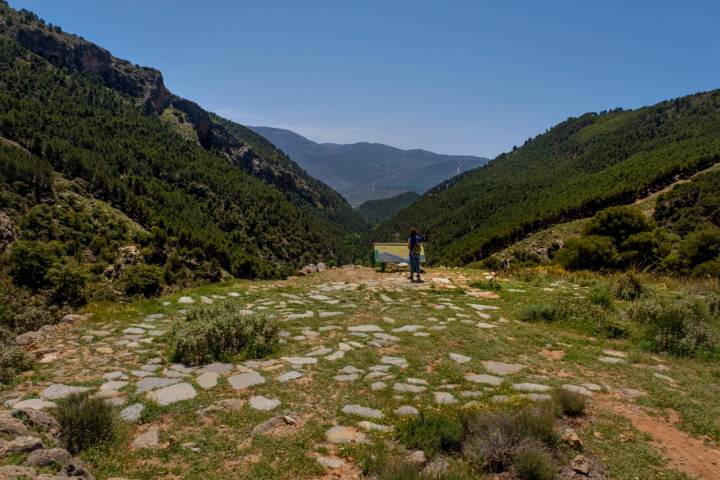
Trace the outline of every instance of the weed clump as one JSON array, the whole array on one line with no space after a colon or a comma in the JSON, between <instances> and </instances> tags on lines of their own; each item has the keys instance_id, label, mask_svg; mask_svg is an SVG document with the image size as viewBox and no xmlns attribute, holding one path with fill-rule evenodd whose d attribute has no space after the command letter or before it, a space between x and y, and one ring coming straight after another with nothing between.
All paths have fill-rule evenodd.
<instances>
[{"instance_id":1,"label":"weed clump","mask_svg":"<svg viewBox=\"0 0 720 480\"><path fill-rule=\"evenodd\" d=\"M57 409L57 419L61 428L61 438L67 450L74 454L93 446L108 442L116 438L117 432L117 423L113 408L101 398L91 397L87 392L73 394L59 401Z\"/></svg>"},{"instance_id":2,"label":"weed clump","mask_svg":"<svg viewBox=\"0 0 720 480\"><path fill-rule=\"evenodd\" d=\"M621 300L630 301L636 300L646 293L645 288L637 277L637 276L630 272L628 272L619 277L615 283L613 288L613 292L616 298Z\"/></svg>"},{"instance_id":3,"label":"weed clump","mask_svg":"<svg viewBox=\"0 0 720 480\"><path fill-rule=\"evenodd\" d=\"M482 290L497 291L502 291L502 284L494 278L486 281L476 281L469 284L470 287Z\"/></svg>"},{"instance_id":4,"label":"weed clump","mask_svg":"<svg viewBox=\"0 0 720 480\"><path fill-rule=\"evenodd\" d=\"M598 284L591 289L589 297L589 301L594 305L599 306L608 310L614 308L614 295L610 288L605 284Z\"/></svg>"},{"instance_id":5,"label":"weed clump","mask_svg":"<svg viewBox=\"0 0 720 480\"><path fill-rule=\"evenodd\" d=\"M556 478L556 469L548 453L543 449L532 445L528 445L517 452L514 459L514 465L518 478L522 480L551 480Z\"/></svg>"},{"instance_id":6,"label":"weed clump","mask_svg":"<svg viewBox=\"0 0 720 480\"><path fill-rule=\"evenodd\" d=\"M553 395L553 399L560 413L567 416L574 417L583 415L587 406L587 401L586 397L578 393L561 388L555 391Z\"/></svg>"},{"instance_id":7,"label":"weed clump","mask_svg":"<svg viewBox=\"0 0 720 480\"><path fill-rule=\"evenodd\" d=\"M639 326L642 338L650 350L657 353L668 353L679 356L710 356L718 354L720 350L720 321L717 314L713 314L707 303L698 299L669 299L653 298L634 304L627 312L628 317Z\"/></svg>"},{"instance_id":8,"label":"weed clump","mask_svg":"<svg viewBox=\"0 0 720 480\"><path fill-rule=\"evenodd\" d=\"M239 304L231 301L226 301L214 304L198 306L190 311L185 321L175 325L172 331L172 360L187 364L194 365L220 360L226 360L234 356L241 355L247 358L260 358L275 350L279 342L278 327L273 318L267 315L245 312Z\"/></svg>"}]
</instances>

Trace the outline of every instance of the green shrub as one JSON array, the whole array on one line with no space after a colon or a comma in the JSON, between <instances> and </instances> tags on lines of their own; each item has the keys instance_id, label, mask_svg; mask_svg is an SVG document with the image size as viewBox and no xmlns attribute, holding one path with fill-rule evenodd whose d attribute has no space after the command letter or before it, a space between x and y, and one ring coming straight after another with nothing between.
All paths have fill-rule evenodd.
<instances>
[{"instance_id":1,"label":"green shrub","mask_svg":"<svg viewBox=\"0 0 720 480\"><path fill-rule=\"evenodd\" d=\"M618 259L618 252L612 238L607 236L588 235L578 238L568 240L557 254L555 258L557 262L569 270L605 270L613 268L617 265Z\"/></svg>"},{"instance_id":2,"label":"green shrub","mask_svg":"<svg viewBox=\"0 0 720 480\"><path fill-rule=\"evenodd\" d=\"M16 375L31 368L33 363L23 348L15 344L15 334L7 328L0 326L0 384L7 384L13 381Z\"/></svg>"},{"instance_id":3,"label":"green shrub","mask_svg":"<svg viewBox=\"0 0 720 480\"><path fill-rule=\"evenodd\" d=\"M226 360L234 356L241 355L247 358L260 358L274 351L279 341L277 324L270 315L257 313L247 314L238 303L229 300L209 305L204 305L193 308L189 313L186 320L175 324L172 331L172 356L175 361L193 365L220 360Z\"/></svg>"},{"instance_id":4,"label":"green shrub","mask_svg":"<svg viewBox=\"0 0 720 480\"><path fill-rule=\"evenodd\" d=\"M61 305L66 304L75 307L82 305L86 302L87 298L86 293L86 286L88 277L78 264L73 260L63 263L55 262L46 274L47 282L51 289L50 299L56 304Z\"/></svg>"},{"instance_id":5,"label":"green shrub","mask_svg":"<svg viewBox=\"0 0 720 480\"><path fill-rule=\"evenodd\" d=\"M654 226L652 221L645 216L639 208L624 206L607 208L595 214L588 224L585 231L586 235L594 235L612 238L617 246L633 235L652 230Z\"/></svg>"},{"instance_id":6,"label":"green shrub","mask_svg":"<svg viewBox=\"0 0 720 480\"><path fill-rule=\"evenodd\" d=\"M716 259L704 262L698 265L692 269L691 275L696 278L720 278L720 260Z\"/></svg>"},{"instance_id":7,"label":"green shrub","mask_svg":"<svg viewBox=\"0 0 720 480\"><path fill-rule=\"evenodd\" d=\"M398 459L394 459L383 465L383 466L378 477L379 480L419 480L422 478L421 473L421 467L420 465L404 462Z\"/></svg>"},{"instance_id":8,"label":"green shrub","mask_svg":"<svg viewBox=\"0 0 720 480\"><path fill-rule=\"evenodd\" d=\"M698 299L666 299L653 298L636 303L628 310L627 314L640 328L643 339L652 351L684 356L696 355L701 356L717 354L720 347L720 335L717 315L713 315L707 303Z\"/></svg>"},{"instance_id":9,"label":"green shrub","mask_svg":"<svg viewBox=\"0 0 720 480\"><path fill-rule=\"evenodd\" d=\"M540 448L532 446L528 446L519 450L516 454L514 460L514 464L517 476L521 480L553 480L556 476L557 470L547 452Z\"/></svg>"},{"instance_id":10,"label":"green shrub","mask_svg":"<svg viewBox=\"0 0 720 480\"><path fill-rule=\"evenodd\" d=\"M587 400L586 397L580 394L562 388L557 390L553 394L553 399L558 409L561 414L573 417L584 415L587 404Z\"/></svg>"},{"instance_id":11,"label":"green shrub","mask_svg":"<svg viewBox=\"0 0 720 480\"><path fill-rule=\"evenodd\" d=\"M140 263L123 268L120 279L120 284L123 291L127 296L143 296L149 298L159 295L162 289L163 270L159 267Z\"/></svg>"},{"instance_id":12,"label":"green shrub","mask_svg":"<svg viewBox=\"0 0 720 480\"><path fill-rule=\"evenodd\" d=\"M397 429L397 439L408 448L422 449L429 457L441 452L451 452L460 450L463 436L463 426L461 421L453 416L445 414L432 412L421 412L420 415L400 423Z\"/></svg>"},{"instance_id":13,"label":"green shrub","mask_svg":"<svg viewBox=\"0 0 720 480\"><path fill-rule=\"evenodd\" d=\"M48 271L57 258L51 248L43 242L19 240L12 244L9 256L10 260L10 273L14 281L19 285L26 286L34 290L36 290L46 285L46 275Z\"/></svg>"},{"instance_id":14,"label":"green shrub","mask_svg":"<svg viewBox=\"0 0 720 480\"><path fill-rule=\"evenodd\" d=\"M688 265L691 268L709 261L716 260L720 255L720 227L710 224L690 234L681 242L679 252L680 256Z\"/></svg>"},{"instance_id":15,"label":"green shrub","mask_svg":"<svg viewBox=\"0 0 720 480\"><path fill-rule=\"evenodd\" d=\"M66 449L74 454L93 446L111 441L116 438L117 423L113 409L104 399L92 397L86 392L84 393L76 393L58 401L56 416L61 428L60 435Z\"/></svg>"},{"instance_id":16,"label":"green shrub","mask_svg":"<svg viewBox=\"0 0 720 480\"><path fill-rule=\"evenodd\" d=\"M614 296L607 284L597 284L591 289L590 294L588 298L591 303L598 306L602 307L606 309L612 309L614 306Z\"/></svg>"},{"instance_id":17,"label":"green shrub","mask_svg":"<svg viewBox=\"0 0 720 480\"><path fill-rule=\"evenodd\" d=\"M616 298L627 301L634 301L641 297L645 292L645 288L636 275L631 272L627 272L618 278L613 287L613 292Z\"/></svg>"}]
</instances>

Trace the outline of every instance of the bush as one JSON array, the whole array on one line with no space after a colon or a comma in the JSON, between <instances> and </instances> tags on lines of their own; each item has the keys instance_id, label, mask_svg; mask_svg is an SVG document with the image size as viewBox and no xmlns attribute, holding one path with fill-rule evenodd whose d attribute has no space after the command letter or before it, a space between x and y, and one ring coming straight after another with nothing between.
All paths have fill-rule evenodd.
<instances>
[{"instance_id":1,"label":"bush","mask_svg":"<svg viewBox=\"0 0 720 480\"><path fill-rule=\"evenodd\" d=\"M561 388L555 391L553 395L553 399L558 409L561 414L573 417L584 415L587 404L587 400L586 397L578 393Z\"/></svg>"},{"instance_id":2,"label":"bush","mask_svg":"<svg viewBox=\"0 0 720 480\"><path fill-rule=\"evenodd\" d=\"M469 284L470 287L482 290L500 291L502 290L502 286L500 282L493 278L492 280L484 281L479 281L473 282Z\"/></svg>"},{"instance_id":3,"label":"bush","mask_svg":"<svg viewBox=\"0 0 720 480\"><path fill-rule=\"evenodd\" d=\"M112 407L101 398L91 397L87 392L73 394L59 401L56 416L61 428L60 435L66 449L74 454L93 446L113 440L116 436L117 423Z\"/></svg>"},{"instance_id":4,"label":"bush","mask_svg":"<svg viewBox=\"0 0 720 480\"><path fill-rule=\"evenodd\" d=\"M137 264L126 267L122 272L120 279L121 287L126 296L143 296L149 298L159 295L162 289L163 272L161 268L156 266L143 264Z\"/></svg>"},{"instance_id":5,"label":"bush","mask_svg":"<svg viewBox=\"0 0 720 480\"><path fill-rule=\"evenodd\" d=\"M601 270L614 268L618 260L618 252L612 238L605 236L589 235L578 238L568 240L563 247L557 254L555 258L562 266L569 270Z\"/></svg>"},{"instance_id":6,"label":"bush","mask_svg":"<svg viewBox=\"0 0 720 480\"><path fill-rule=\"evenodd\" d=\"M653 352L662 353L668 353L680 356L688 356L695 355L700 356L717 354L720 347L720 338L717 314L713 315L706 303L700 300L678 299L671 300L654 298L634 304L626 314L640 327L643 338Z\"/></svg>"},{"instance_id":7,"label":"bush","mask_svg":"<svg viewBox=\"0 0 720 480\"><path fill-rule=\"evenodd\" d=\"M10 273L14 281L19 285L23 285L36 290L46 285L46 275L56 258L51 248L43 242L19 240L13 243L10 252Z\"/></svg>"},{"instance_id":8,"label":"bush","mask_svg":"<svg viewBox=\"0 0 720 480\"><path fill-rule=\"evenodd\" d=\"M546 404L522 409L513 413L507 412L481 413L466 419L467 440L464 446L463 452L468 460L477 467L490 471L497 472L506 470L513 462L517 453L527 446L540 442L550 445L556 445L557 437L554 431L554 424L555 420L552 405Z\"/></svg>"},{"instance_id":9,"label":"bush","mask_svg":"<svg viewBox=\"0 0 720 480\"><path fill-rule=\"evenodd\" d=\"M75 261L65 263L56 262L48 271L46 277L51 290L50 298L56 304L61 305L66 304L75 307L82 305L86 302L87 298L85 288L89 278Z\"/></svg>"},{"instance_id":10,"label":"bush","mask_svg":"<svg viewBox=\"0 0 720 480\"><path fill-rule=\"evenodd\" d=\"M551 480L556 478L556 468L547 452L540 448L532 446L528 446L519 450L515 456L514 463L515 468L518 478L522 480Z\"/></svg>"},{"instance_id":11,"label":"bush","mask_svg":"<svg viewBox=\"0 0 720 480\"><path fill-rule=\"evenodd\" d=\"M420 415L400 423L397 430L397 439L408 448L422 449L429 457L441 452L451 452L460 450L463 436L463 426L461 421L453 416L440 413L428 412L421 412Z\"/></svg>"},{"instance_id":12,"label":"bush","mask_svg":"<svg viewBox=\"0 0 720 480\"><path fill-rule=\"evenodd\" d=\"M521 310L520 317L523 321L530 322L551 322L557 319L556 312L552 305L545 304L528 304Z\"/></svg>"},{"instance_id":13,"label":"bush","mask_svg":"<svg viewBox=\"0 0 720 480\"><path fill-rule=\"evenodd\" d=\"M701 263L692 269L691 275L696 278L720 278L720 260L712 260Z\"/></svg>"},{"instance_id":14,"label":"bush","mask_svg":"<svg viewBox=\"0 0 720 480\"><path fill-rule=\"evenodd\" d=\"M717 259L720 255L720 227L713 225L706 225L706 226L690 234L681 242L679 252L681 258L687 263L690 268L703 263Z\"/></svg>"},{"instance_id":15,"label":"bush","mask_svg":"<svg viewBox=\"0 0 720 480\"><path fill-rule=\"evenodd\" d=\"M0 384L8 384L13 381L16 375L26 370L32 369L32 362L23 348L15 344L14 340L15 336L13 332L4 327L0 326Z\"/></svg>"},{"instance_id":16,"label":"bush","mask_svg":"<svg viewBox=\"0 0 720 480\"><path fill-rule=\"evenodd\" d=\"M277 323L270 316L257 313L247 314L238 303L229 300L209 305L197 306L189 312L186 321L174 324L172 334L173 360L193 365L220 360L226 360L234 356L241 355L247 358L260 358L274 351L278 344L279 340Z\"/></svg>"},{"instance_id":17,"label":"bush","mask_svg":"<svg viewBox=\"0 0 720 480\"><path fill-rule=\"evenodd\" d=\"M613 288L613 292L616 298L627 301L634 301L641 297L645 292L645 288L637 277L637 276L630 272L629 272L619 277L615 283Z\"/></svg>"},{"instance_id":18,"label":"bush","mask_svg":"<svg viewBox=\"0 0 720 480\"><path fill-rule=\"evenodd\" d=\"M585 233L588 235L594 235L612 238L617 246L633 235L652 230L654 225L638 208L625 206L607 208L599 212L591 219L586 228Z\"/></svg>"}]
</instances>

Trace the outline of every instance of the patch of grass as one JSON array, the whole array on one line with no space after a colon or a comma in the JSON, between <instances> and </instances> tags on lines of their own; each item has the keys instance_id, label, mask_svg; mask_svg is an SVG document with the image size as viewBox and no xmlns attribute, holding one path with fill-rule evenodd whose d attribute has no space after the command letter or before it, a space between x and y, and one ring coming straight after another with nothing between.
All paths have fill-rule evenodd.
<instances>
[{"instance_id":1,"label":"patch of grass","mask_svg":"<svg viewBox=\"0 0 720 480\"><path fill-rule=\"evenodd\" d=\"M185 321L176 323L171 333L172 343L172 356L173 360L192 365L227 359L240 355L246 358L260 358L274 351L279 343L278 325L270 315L244 312L241 305L232 301L223 301L210 305L204 305L193 308L189 313Z\"/></svg>"},{"instance_id":2,"label":"patch of grass","mask_svg":"<svg viewBox=\"0 0 720 480\"><path fill-rule=\"evenodd\" d=\"M530 322L551 322L557 319L557 315L554 306L544 303L533 303L525 306L520 313L520 317L523 321Z\"/></svg>"},{"instance_id":3,"label":"patch of grass","mask_svg":"<svg viewBox=\"0 0 720 480\"><path fill-rule=\"evenodd\" d=\"M588 299L593 304L609 310L614 308L614 295L609 286L605 283L601 283L594 286L591 290Z\"/></svg>"},{"instance_id":4,"label":"patch of grass","mask_svg":"<svg viewBox=\"0 0 720 480\"><path fill-rule=\"evenodd\" d=\"M587 404L587 400L586 397L580 394L562 388L556 390L553 394L553 400L561 414L573 417L584 415Z\"/></svg>"},{"instance_id":5,"label":"patch of grass","mask_svg":"<svg viewBox=\"0 0 720 480\"><path fill-rule=\"evenodd\" d=\"M446 414L428 411L399 423L397 430L397 438L405 447L421 449L430 457L440 452L452 452L460 450L463 436L463 423L455 414Z\"/></svg>"},{"instance_id":6,"label":"patch of grass","mask_svg":"<svg viewBox=\"0 0 720 480\"><path fill-rule=\"evenodd\" d=\"M60 435L66 449L72 453L77 453L91 447L109 442L116 438L117 430L117 420L112 407L101 398L91 397L87 392L72 394L58 402L56 417L61 427Z\"/></svg>"}]
</instances>

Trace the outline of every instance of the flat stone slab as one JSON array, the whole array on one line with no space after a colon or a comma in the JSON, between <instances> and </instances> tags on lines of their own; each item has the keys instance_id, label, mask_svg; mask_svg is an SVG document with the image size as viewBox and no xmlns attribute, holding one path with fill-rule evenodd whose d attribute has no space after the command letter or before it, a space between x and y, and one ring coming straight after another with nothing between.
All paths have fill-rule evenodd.
<instances>
[{"instance_id":1,"label":"flat stone slab","mask_svg":"<svg viewBox=\"0 0 720 480\"><path fill-rule=\"evenodd\" d=\"M100 391L103 391L118 390L128 385L127 381L116 380L112 380L102 384L100 387Z\"/></svg>"},{"instance_id":2,"label":"flat stone slab","mask_svg":"<svg viewBox=\"0 0 720 480\"><path fill-rule=\"evenodd\" d=\"M427 388L424 386L414 385L406 383L395 383L393 386L393 390L397 392L404 393L420 393L426 391Z\"/></svg>"},{"instance_id":3,"label":"flat stone slab","mask_svg":"<svg viewBox=\"0 0 720 480\"><path fill-rule=\"evenodd\" d=\"M376 325L365 324L363 325L357 325L348 327L347 330L351 332L362 333L383 332L382 328Z\"/></svg>"},{"instance_id":4,"label":"flat stone slab","mask_svg":"<svg viewBox=\"0 0 720 480\"><path fill-rule=\"evenodd\" d=\"M525 366L521 364L513 363L509 363L493 361L483 361L482 364L484 369L490 373L496 375L507 375L519 373Z\"/></svg>"},{"instance_id":5,"label":"flat stone slab","mask_svg":"<svg viewBox=\"0 0 720 480\"><path fill-rule=\"evenodd\" d=\"M347 405L342 408L342 412L349 415L354 415L366 418L380 419L384 418L385 415L379 410L354 404L350 405Z\"/></svg>"},{"instance_id":6,"label":"flat stone slab","mask_svg":"<svg viewBox=\"0 0 720 480\"><path fill-rule=\"evenodd\" d=\"M169 405L180 401L189 400L196 397L196 390L188 383L180 383L152 391L147 394L147 398L163 406Z\"/></svg>"},{"instance_id":7,"label":"flat stone slab","mask_svg":"<svg viewBox=\"0 0 720 480\"><path fill-rule=\"evenodd\" d=\"M234 368L233 364L225 363L221 363L217 362L206 365L202 368L202 372L210 372L215 373L219 375L223 375L231 372Z\"/></svg>"},{"instance_id":8,"label":"flat stone slab","mask_svg":"<svg viewBox=\"0 0 720 480\"><path fill-rule=\"evenodd\" d=\"M476 310L476 311L497 310L500 308L496 306L477 304L468 304L468 306Z\"/></svg>"},{"instance_id":9,"label":"flat stone slab","mask_svg":"<svg viewBox=\"0 0 720 480\"><path fill-rule=\"evenodd\" d=\"M393 427L385 425L375 423L367 421L361 421L356 424L365 431L378 431L387 433L393 431Z\"/></svg>"},{"instance_id":10,"label":"flat stone slab","mask_svg":"<svg viewBox=\"0 0 720 480\"><path fill-rule=\"evenodd\" d=\"M405 368L409 365L406 359L402 357L387 356L383 356L381 359L381 363L385 365L389 365L396 366L401 368Z\"/></svg>"},{"instance_id":11,"label":"flat stone slab","mask_svg":"<svg viewBox=\"0 0 720 480\"><path fill-rule=\"evenodd\" d=\"M135 438L132 443L132 449L157 448L159 445L159 428L155 426L152 426L144 433Z\"/></svg>"},{"instance_id":12,"label":"flat stone slab","mask_svg":"<svg viewBox=\"0 0 720 480\"><path fill-rule=\"evenodd\" d=\"M357 380L360 376L356 373L351 373L353 374L349 374L337 375L333 377L334 380L340 382L349 382Z\"/></svg>"},{"instance_id":13,"label":"flat stone slab","mask_svg":"<svg viewBox=\"0 0 720 480\"><path fill-rule=\"evenodd\" d=\"M456 404L457 400L453 394L446 392L434 392L434 397L435 403L445 405Z\"/></svg>"},{"instance_id":14,"label":"flat stone slab","mask_svg":"<svg viewBox=\"0 0 720 480\"><path fill-rule=\"evenodd\" d=\"M341 468L346 464L342 459L335 457L330 457L319 455L315 457L317 462L321 465L327 468L332 469L336 469Z\"/></svg>"},{"instance_id":15,"label":"flat stone slab","mask_svg":"<svg viewBox=\"0 0 720 480\"><path fill-rule=\"evenodd\" d=\"M471 357L456 353L449 353L449 358L457 363L462 364L466 363L470 361L471 361Z\"/></svg>"},{"instance_id":16,"label":"flat stone slab","mask_svg":"<svg viewBox=\"0 0 720 480\"><path fill-rule=\"evenodd\" d=\"M182 296L178 299L178 303L183 304L190 304L194 303L194 301L192 297L186 296Z\"/></svg>"},{"instance_id":17,"label":"flat stone slab","mask_svg":"<svg viewBox=\"0 0 720 480\"><path fill-rule=\"evenodd\" d=\"M57 400L65 398L75 393L79 393L84 392L91 390L87 387L76 386L72 386L61 384L53 384L48 387L41 393L41 397L48 400Z\"/></svg>"},{"instance_id":18,"label":"flat stone slab","mask_svg":"<svg viewBox=\"0 0 720 480\"><path fill-rule=\"evenodd\" d=\"M603 349L603 354L607 356L619 358L627 358L627 353L625 352L612 349Z\"/></svg>"},{"instance_id":19,"label":"flat stone slab","mask_svg":"<svg viewBox=\"0 0 720 480\"><path fill-rule=\"evenodd\" d=\"M317 364L318 359L313 357L300 357L294 356L292 357L283 357L283 361L284 360L293 365L306 365Z\"/></svg>"},{"instance_id":20,"label":"flat stone slab","mask_svg":"<svg viewBox=\"0 0 720 480\"><path fill-rule=\"evenodd\" d=\"M166 378L150 377L146 377L139 381L136 385L136 392L139 394L151 391L160 388L176 384L181 382L181 379L177 378Z\"/></svg>"},{"instance_id":21,"label":"flat stone slab","mask_svg":"<svg viewBox=\"0 0 720 480\"><path fill-rule=\"evenodd\" d=\"M249 405L254 409L262 411L268 411L272 410L276 408L281 404L280 400L268 398L263 396L252 396L249 401Z\"/></svg>"},{"instance_id":22,"label":"flat stone slab","mask_svg":"<svg viewBox=\"0 0 720 480\"><path fill-rule=\"evenodd\" d=\"M488 384L486 385L498 386L502 384L503 380L502 378L496 376L484 374L467 373L465 376L465 380L475 383Z\"/></svg>"},{"instance_id":23,"label":"flat stone slab","mask_svg":"<svg viewBox=\"0 0 720 480\"><path fill-rule=\"evenodd\" d=\"M600 362L608 364L616 364L623 363L625 359L609 356L601 356L597 358Z\"/></svg>"},{"instance_id":24,"label":"flat stone slab","mask_svg":"<svg viewBox=\"0 0 720 480\"><path fill-rule=\"evenodd\" d=\"M25 409L42 410L57 407L56 403L44 400L39 398L29 399L18 402L13 405L13 408L20 410Z\"/></svg>"},{"instance_id":25,"label":"flat stone slab","mask_svg":"<svg viewBox=\"0 0 720 480\"><path fill-rule=\"evenodd\" d=\"M326 440L330 443L334 444L357 443L362 443L366 442L366 436L361 432L352 427L346 426L334 426L327 430L325 433Z\"/></svg>"},{"instance_id":26,"label":"flat stone slab","mask_svg":"<svg viewBox=\"0 0 720 480\"><path fill-rule=\"evenodd\" d=\"M496 325L484 322L479 322L475 325L479 328L484 329L492 329L496 328Z\"/></svg>"},{"instance_id":27,"label":"flat stone slab","mask_svg":"<svg viewBox=\"0 0 720 480\"><path fill-rule=\"evenodd\" d=\"M512 388L517 391L535 393L543 393L551 390L550 386L532 383L517 383L512 385Z\"/></svg>"},{"instance_id":28,"label":"flat stone slab","mask_svg":"<svg viewBox=\"0 0 720 480\"><path fill-rule=\"evenodd\" d=\"M128 422L134 423L140 420L142 413L145 408L143 404L137 403L124 408L120 413L120 417L124 420Z\"/></svg>"},{"instance_id":29,"label":"flat stone slab","mask_svg":"<svg viewBox=\"0 0 720 480\"><path fill-rule=\"evenodd\" d=\"M145 334L145 330L141 328L135 327L131 327L124 330L123 329L123 333L130 335L141 335Z\"/></svg>"},{"instance_id":30,"label":"flat stone slab","mask_svg":"<svg viewBox=\"0 0 720 480\"><path fill-rule=\"evenodd\" d=\"M262 384L266 382L265 378L259 374L255 372L249 372L229 377L228 380L229 383L233 389L238 390L244 389L255 385Z\"/></svg>"},{"instance_id":31,"label":"flat stone slab","mask_svg":"<svg viewBox=\"0 0 720 480\"><path fill-rule=\"evenodd\" d=\"M214 372L205 372L196 378L196 382L199 386L205 390L211 389L217 386L219 375Z\"/></svg>"},{"instance_id":32,"label":"flat stone slab","mask_svg":"<svg viewBox=\"0 0 720 480\"><path fill-rule=\"evenodd\" d=\"M387 388L387 383L380 381L376 381L378 382L373 382L370 386L371 390L376 391L385 390L383 389Z\"/></svg>"},{"instance_id":33,"label":"flat stone slab","mask_svg":"<svg viewBox=\"0 0 720 480\"><path fill-rule=\"evenodd\" d=\"M419 411L414 407L406 405L399 407L395 409L394 413L399 416L414 416L419 415Z\"/></svg>"},{"instance_id":34,"label":"flat stone slab","mask_svg":"<svg viewBox=\"0 0 720 480\"><path fill-rule=\"evenodd\" d=\"M411 333L416 332L421 329L424 328L422 325L416 325L412 324L410 325L404 325L404 326L392 329L391 332L396 333L410 332Z\"/></svg>"},{"instance_id":35,"label":"flat stone slab","mask_svg":"<svg viewBox=\"0 0 720 480\"><path fill-rule=\"evenodd\" d=\"M330 354L333 350L327 347L321 347L317 349L310 352L306 354L307 357L324 356Z\"/></svg>"},{"instance_id":36,"label":"flat stone slab","mask_svg":"<svg viewBox=\"0 0 720 480\"><path fill-rule=\"evenodd\" d=\"M296 371L292 370L279 375L276 379L277 381L282 382L286 382L298 379L302 377L303 377L303 373Z\"/></svg>"}]
</instances>

